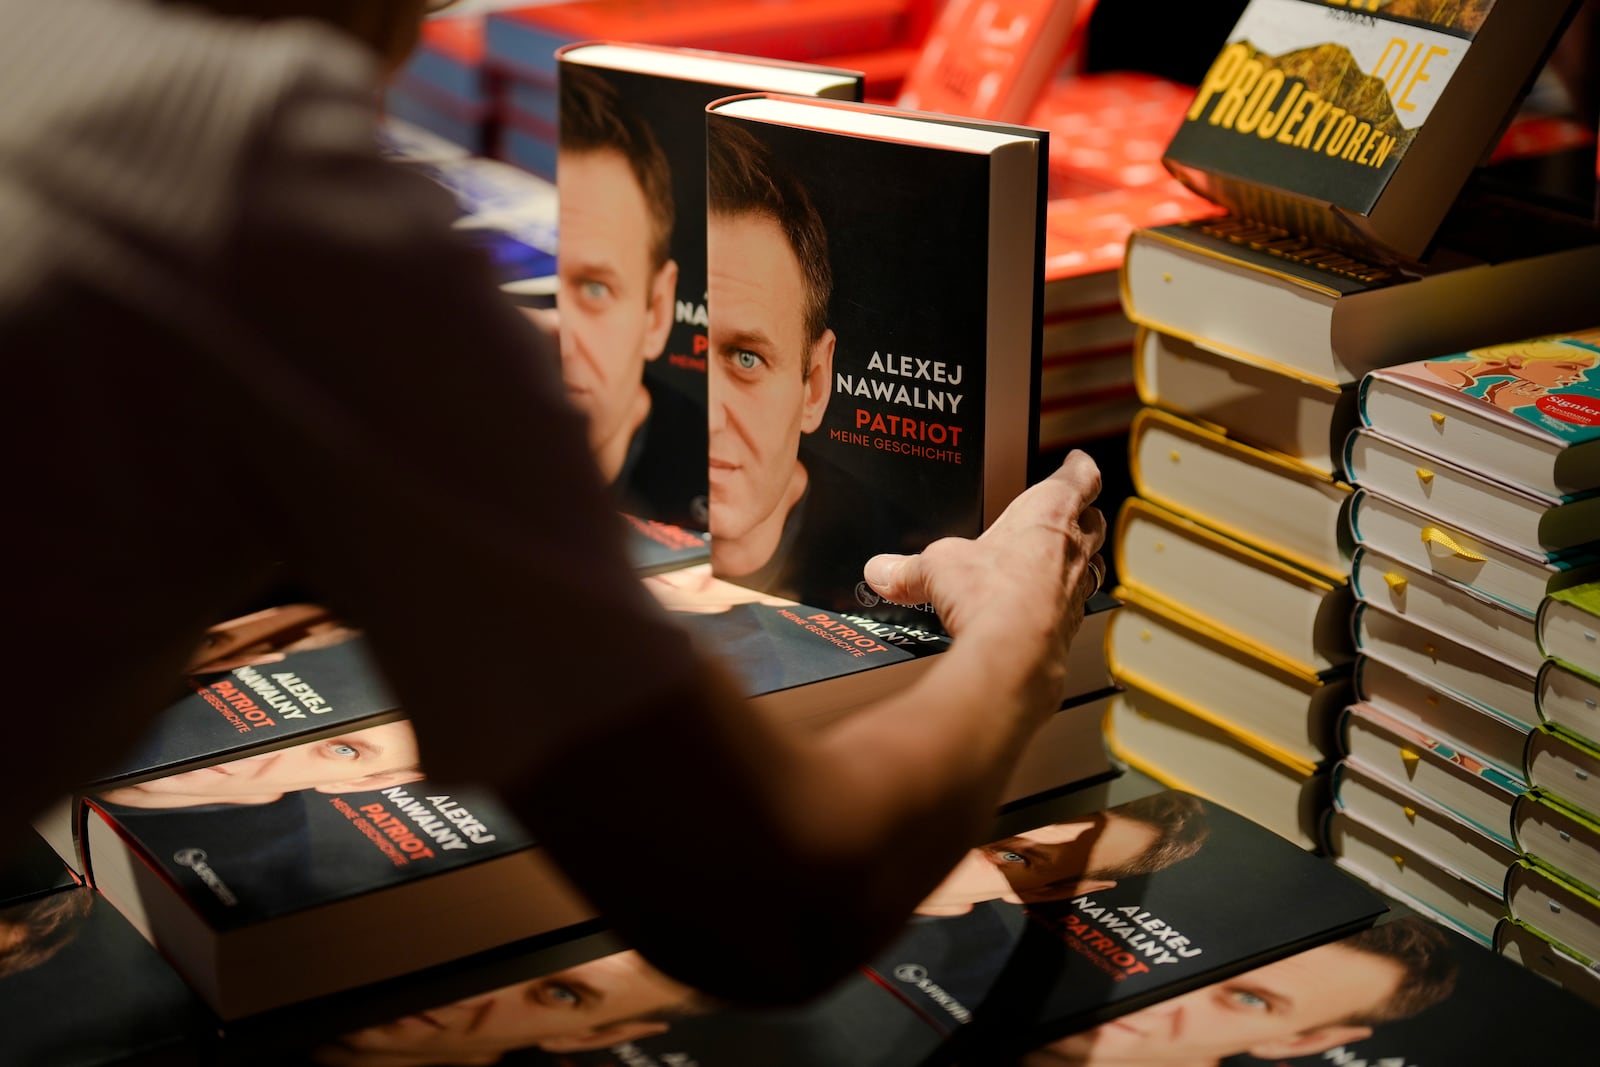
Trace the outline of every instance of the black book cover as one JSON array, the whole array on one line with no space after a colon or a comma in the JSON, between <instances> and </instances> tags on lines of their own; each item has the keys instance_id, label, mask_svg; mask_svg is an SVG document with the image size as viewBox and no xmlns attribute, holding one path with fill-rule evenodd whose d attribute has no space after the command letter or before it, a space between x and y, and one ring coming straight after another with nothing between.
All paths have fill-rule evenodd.
<instances>
[{"instance_id":1,"label":"black book cover","mask_svg":"<svg viewBox=\"0 0 1600 1067\"><path fill-rule=\"evenodd\" d=\"M623 513L627 552L636 572L644 577L708 561L710 553L708 535L700 531Z\"/></svg>"},{"instance_id":2,"label":"black book cover","mask_svg":"<svg viewBox=\"0 0 1600 1067\"><path fill-rule=\"evenodd\" d=\"M933 624L926 609L882 604L861 579L864 562L878 552L916 552L941 535L975 536L1023 486L1035 443L1042 204L1043 132L951 120L955 126L1027 139L1027 150L972 151L808 128L734 114L746 101L723 101L709 111L710 473L713 566L720 577L819 607ZM821 121L887 112L816 101ZM945 123L910 112L888 112L904 122L942 132ZM991 195L1003 182L1010 211L992 210Z\"/></svg>"},{"instance_id":3,"label":"black book cover","mask_svg":"<svg viewBox=\"0 0 1600 1067\"><path fill-rule=\"evenodd\" d=\"M0 907L0 1063L13 1067L89 1067L93 1065L207 1064L216 1022L180 978L117 910L86 888L71 888Z\"/></svg>"},{"instance_id":4,"label":"black book cover","mask_svg":"<svg viewBox=\"0 0 1600 1067\"><path fill-rule=\"evenodd\" d=\"M591 443L623 511L695 529L706 528L706 385L705 106L715 99L760 86L764 68L785 64L679 49L674 54L701 57L749 67L751 81L701 79L618 68L626 60L594 56L605 44L599 42L562 49L558 54L561 143L556 174L561 206L560 288L557 294L564 378L577 404L590 418ZM860 77L833 71L847 92L859 100Z\"/></svg>"},{"instance_id":5,"label":"black book cover","mask_svg":"<svg viewBox=\"0 0 1600 1067\"><path fill-rule=\"evenodd\" d=\"M0 907L75 886L78 882L63 862L62 858L35 833L25 832L0 858Z\"/></svg>"}]
</instances>

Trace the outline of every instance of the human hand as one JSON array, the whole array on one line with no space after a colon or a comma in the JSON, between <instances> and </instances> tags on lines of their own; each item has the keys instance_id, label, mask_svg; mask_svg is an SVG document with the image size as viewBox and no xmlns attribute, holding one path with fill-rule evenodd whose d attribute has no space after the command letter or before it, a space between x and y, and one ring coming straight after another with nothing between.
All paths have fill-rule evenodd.
<instances>
[{"instance_id":1,"label":"human hand","mask_svg":"<svg viewBox=\"0 0 1600 1067\"><path fill-rule=\"evenodd\" d=\"M1014 647L1017 662L1034 664L1029 684L1040 688L1042 697L1058 705L1066 681L1067 650L1082 620L1085 600L1097 589L1105 568L1098 556L1106 535L1106 519L1093 504L1101 488L1100 470L1086 453L1074 450L1051 476L1022 492L990 527L976 539L948 538L931 543L920 555L877 555L866 563L865 579L880 596L895 603L931 603L948 632L957 637L981 635Z\"/></svg>"}]
</instances>

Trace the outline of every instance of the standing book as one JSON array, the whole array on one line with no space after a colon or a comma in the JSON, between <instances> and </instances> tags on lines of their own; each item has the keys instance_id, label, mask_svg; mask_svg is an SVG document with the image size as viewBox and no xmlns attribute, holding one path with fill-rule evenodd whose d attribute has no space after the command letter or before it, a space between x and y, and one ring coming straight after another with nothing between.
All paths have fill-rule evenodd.
<instances>
[{"instance_id":1,"label":"standing book","mask_svg":"<svg viewBox=\"0 0 1600 1067\"><path fill-rule=\"evenodd\" d=\"M563 377L571 398L588 417L590 445L624 512L703 531L706 520L706 165L705 106L720 97L757 90L858 100L863 92L860 74L832 68L692 49L589 40L557 51L560 140L556 169L561 234L558 289Z\"/></svg>"},{"instance_id":2,"label":"standing book","mask_svg":"<svg viewBox=\"0 0 1600 1067\"><path fill-rule=\"evenodd\" d=\"M713 568L720 577L823 608L931 620L927 606L883 605L862 580L862 565L876 552L918 552L936 537L978 535L1023 488L1036 443L1046 146L1042 131L862 105L752 93L711 104L708 119L710 506Z\"/></svg>"},{"instance_id":3,"label":"standing book","mask_svg":"<svg viewBox=\"0 0 1600 1067\"><path fill-rule=\"evenodd\" d=\"M1192 187L1234 211L1345 246L1379 246L1416 259L1427 251L1448 209L1495 143L1577 5L1573 0L1387 0L1250 0L1207 73L1164 159L1171 170Z\"/></svg>"}]
</instances>

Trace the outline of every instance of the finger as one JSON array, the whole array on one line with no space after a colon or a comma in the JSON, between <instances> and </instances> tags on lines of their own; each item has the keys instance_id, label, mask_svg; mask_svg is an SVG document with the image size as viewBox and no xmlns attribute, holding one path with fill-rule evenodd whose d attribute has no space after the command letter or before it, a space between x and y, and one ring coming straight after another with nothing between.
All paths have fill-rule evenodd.
<instances>
[{"instance_id":1,"label":"finger","mask_svg":"<svg viewBox=\"0 0 1600 1067\"><path fill-rule=\"evenodd\" d=\"M1091 598L1103 588L1107 571L1104 559L1097 553L1089 558L1086 562L1081 587L1084 601Z\"/></svg>"},{"instance_id":2,"label":"finger","mask_svg":"<svg viewBox=\"0 0 1600 1067\"><path fill-rule=\"evenodd\" d=\"M917 604L929 602L930 597L920 555L879 554L869 559L864 568L864 578L877 594L887 600L902 604Z\"/></svg>"},{"instance_id":3,"label":"finger","mask_svg":"<svg viewBox=\"0 0 1600 1067\"><path fill-rule=\"evenodd\" d=\"M1087 550L1092 553L1098 552L1104 547L1108 531L1106 518L1099 508L1089 507L1079 515L1078 526L1084 537Z\"/></svg>"}]
</instances>

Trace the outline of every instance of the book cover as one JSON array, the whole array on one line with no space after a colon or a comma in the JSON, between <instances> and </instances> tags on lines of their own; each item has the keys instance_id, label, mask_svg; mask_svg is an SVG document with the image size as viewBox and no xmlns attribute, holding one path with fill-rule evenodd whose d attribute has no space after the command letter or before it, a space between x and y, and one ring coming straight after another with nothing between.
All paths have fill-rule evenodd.
<instances>
[{"instance_id":1,"label":"book cover","mask_svg":"<svg viewBox=\"0 0 1600 1067\"><path fill-rule=\"evenodd\" d=\"M1497 952L1535 974L1557 985L1592 1005L1600 1007L1600 970L1594 963L1575 954L1569 948L1555 944L1547 934L1529 925L1507 918L1496 927L1495 948Z\"/></svg>"},{"instance_id":2,"label":"book cover","mask_svg":"<svg viewBox=\"0 0 1600 1067\"><path fill-rule=\"evenodd\" d=\"M1356 382L1369 370L1416 359L1419 352L1451 352L1561 330L1591 329L1595 312L1586 291L1571 279L1589 276L1600 263L1600 246L1591 234L1571 227L1546 237L1538 222L1507 211L1504 220L1481 211L1463 212L1463 228L1475 223L1496 234L1499 247L1441 253L1425 269L1403 270L1363 253L1335 250L1301 233L1238 215L1196 219L1139 230L1130 236L1122 276L1124 305L1133 321L1240 359L1335 386ZM1467 228L1463 241L1478 232Z\"/></svg>"},{"instance_id":3,"label":"book cover","mask_svg":"<svg viewBox=\"0 0 1600 1067\"><path fill-rule=\"evenodd\" d=\"M1127 685L1113 700L1104 727L1111 754L1130 767L1170 788L1191 792L1226 806L1305 850L1317 849L1316 820L1327 804L1325 777L1307 770L1303 761L1285 761L1246 739L1240 731L1227 729L1155 693Z\"/></svg>"},{"instance_id":4,"label":"book cover","mask_svg":"<svg viewBox=\"0 0 1600 1067\"><path fill-rule=\"evenodd\" d=\"M38 834L24 832L0 856L0 907L47 894L79 884L72 872L50 846Z\"/></svg>"},{"instance_id":5,"label":"book cover","mask_svg":"<svg viewBox=\"0 0 1600 1067\"><path fill-rule=\"evenodd\" d=\"M1349 663L1354 655L1348 622L1352 602L1349 583L1333 581L1286 562L1247 543L1216 532L1164 508L1136 497L1125 500L1114 523L1113 551L1116 572L1124 586L1172 604L1257 652L1282 659L1308 673L1322 673Z\"/></svg>"},{"instance_id":6,"label":"book cover","mask_svg":"<svg viewBox=\"0 0 1600 1067\"><path fill-rule=\"evenodd\" d=\"M1348 520L1350 534L1358 546L1368 547L1423 572L1462 586L1532 619L1543 599L1553 591L1594 579L1600 574L1600 556L1584 546L1553 557L1474 535L1429 513L1408 507L1383 495L1358 486L1350 502Z\"/></svg>"},{"instance_id":7,"label":"book cover","mask_svg":"<svg viewBox=\"0 0 1600 1067\"><path fill-rule=\"evenodd\" d=\"M1177 185L1160 161L1163 151L1177 129L1194 95L1194 86L1143 71L1116 69L1073 72L1048 81L1025 122L1050 130L1052 167L1115 189ZM1185 198L1205 206L1206 214L1218 210L1208 201L1189 193Z\"/></svg>"},{"instance_id":8,"label":"book cover","mask_svg":"<svg viewBox=\"0 0 1600 1067\"><path fill-rule=\"evenodd\" d=\"M1140 328L1134 347L1133 371L1138 393L1145 404L1159 407L1255 446L1283 454L1335 477L1343 477L1342 447L1346 437L1358 424L1354 386L1332 386L1316 379L1272 369L1219 353L1157 330Z\"/></svg>"},{"instance_id":9,"label":"book cover","mask_svg":"<svg viewBox=\"0 0 1600 1067\"><path fill-rule=\"evenodd\" d=\"M1536 709L1540 721L1559 727L1565 731L1590 741L1600 742L1600 679L1559 659L1549 659L1541 666L1536 681L1535 697Z\"/></svg>"},{"instance_id":10,"label":"book cover","mask_svg":"<svg viewBox=\"0 0 1600 1067\"><path fill-rule=\"evenodd\" d=\"M1600 747L1565 731L1561 727L1543 724L1530 732L1525 753L1525 768L1528 781L1535 788L1545 790L1559 800L1586 814L1600 814Z\"/></svg>"},{"instance_id":11,"label":"book cover","mask_svg":"<svg viewBox=\"0 0 1600 1067\"><path fill-rule=\"evenodd\" d=\"M1510 774L1488 764L1444 739L1388 714L1382 706L1359 701L1348 708L1339 726L1339 745L1347 760L1365 772L1402 789L1420 794L1508 848L1513 846L1511 809L1517 798L1529 788L1522 774Z\"/></svg>"},{"instance_id":12,"label":"book cover","mask_svg":"<svg viewBox=\"0 0 1600 1067\"><path fill-rule=\"evenodd\" d=\"M1360 402L1363 421L1396 440L1457 463L1479 474L1550 496L1565 498L1600 488L1600 330L1498 344L1374 370L1362 383Z\"/></svg>"},{"instance_id":13,"label":"book cover","mask_svg":"<svg viewBox=\"0 0 1600 1067\"><path fill-rule=\"evenodd\" d=\"M1563 499L1485 477L1455 460L1446 442L1426 451L1391 438L1368 426L1352 433L1346 442L1344 466L1353 482L1473 534L1535 554L1556 555L1594 541L1600 532L1600 493Z\"/></svg>"},{"instance_id":14,"label":"book cover","mask_svg":"<svg viewBox=\"0 0 1600 1067\"><path fill-rule=\"evenodd\" d=\"M1600 958L1600 894L1533 859L1523 858L1513 865L1507 876L1505 895L1511 918L1544 932L1558 945L1569 946L1572 953L1590 960Z\"/></svg>"},{"instance_id":15,"label":"book cover","mask_svg":"<svg viewBox=\"0 0 1600 1067\"><path fill-rule=\"evenodd\" d=\"M562 375L572 400L587 415L591 448L624 513L694 529L706 529L707 439L706 104L721 97L759 89L859 100L862 80L855 72L691 49L587 40L561 48L557 56L560 136L556 172L561 240L557 296Z\"/></svg>"},{"instance_id":16,"label":"book cover","mask_svg":"<svg viewBox=\"0 0 1600 1067\"><path fill-rule=\"evenodd\" d=\"M1600 674L1600 581L1581 584L1554 591L1539 606L1537 617L1537 634L1540 647L1546 655L1593 674Z\"/></svg>"},{"instance_id":17,"label":"book cover","mask_svg":"<svg viewBox=\"0 0 1600 1067\"><path fill-rule=\"evenodd\" d=\"M710 561L709 535L703 532L623 513L626 535L626 551L637 573L643 577Z\"/></svg>"},{"instance_id":18,"label":"book cover","mask_svg":"<svg viewBox=\"0 0 1600 1067\"><path fill-rule=\"evenodd\" d=\"M1343 481L1281 455L1254 448L1194 422L1148 407L1135 420L1131 431L1130 456L1134 486L1138 495L1331 580L1347 581L1351 546L1345 519L1352 488Z\"/></svg>"},{"instance_id":19,"label":"book cover","mask_svg":"<svg viewBox=\"0 0 1600 1067\"><path fill-rule=\"evenodd\" d=\"M1055 71L1077 50L1096 0L947 0L930 28L915 62L907 73L896 103L902 107L1013 123L1027 121Z\"/></svg>"},{"instance_id":20,"label":"book cover","mask_svg":"<svg viewBox=\"0 0 1600 1067\"><path fill-rule=\"evenodd\" d=\"M108 1067L112 1066L187 1067L216 1062L215 1020L155 949L107 902L87 888L67 888L0 906L0 1045L0 1061L20 1067Z\"/></svg>"},{"instance_id":21,"label":"book cover","mask_svg":"<svg viewBox=\"0 0 1600 1067\"><path fill-rule=\"evenodd\" d=\"M1454 582L1417 569L1360 545L1353 556L1351 584L1357 598L1505 661L1527 675L1538 671L1543 661L1536 644L1533 621L1523 614Z\"/></svg>"},{"instance_id":22,"label":"book cover","mask_svg":"<svg viewBox=\"0 0 1600 1067\"><path fill-rule=\"evenodd\" d=\"M1377 245L1413 259L1422 257L1471 172L1493 147L1577 4L1567 0L1419 2L1412 0L1250 0L1205 76L1164 158L1173 172L1205 195L1237 212L1341 245Z\"/></svg>"},{"instance_id":23,"label":"book cover","mask_svg":"<svg viewBox=\"0 0 1600 1067\"><path fill-rule=\"evenodd\" d=\"M1550 794L1540 791L1532 791L1518 798L1513 807L1513 836L1517 849L1558 871L1581 885L1591 888L1600 888L1600 819L1571 807Z\"/></svg>"},{"instance_id":24,"label":"book cover","mask_svg":"<svg viewBox=\"0 0 1600 1067\"><path fill-rule=\"evenodd\" d=\"M977 536L1024 486L1036 432L1045 148L1041 131L860 105L759 95L720 101L709 109L710 421L712 563L719 577L826 609L932 621L926 606L882 605L862 580L863 563L876 552L915 552L942 535Z\"/></svg>"},{"instance_id":25,"label":"book cover","mask_svg":"<svg viewBox=\"0 0 1600 1067\"><path fill-rule=\"evenodd\" d=\"M1194 1019L1200 1031L1233 1031L1256 1040L1250 1046L1237 1038L1219 1067L1304 1067L1402 1065L1413 1067L1530 1063L1575 1067L1593 1059L1593 1031L1600 1022L1600 1011L1527 969L1407 908L1397 907L1373 928L1330 946L1302 954L1298 984L1278 985L1279 976L1265 970L1244 976L1231 990L1220 988L1210 1010ZM1539 1021L1526 1025L1498 1025L1491 1021L1526 1007ZM1241 999L1252 1008L1261 1000L1267 1009L1227 1010Z\"/></svg>"},{"instance_id":26,"label":"book cover","mask_svg":"<svg viewBox=\"0 0 1600 1067\"><path fill-rule=\"evenodd\" d=\"M413 971L592 918L592 914L494 797L482 791L451 792L421 776L409 724L401 720L285 751L240 775L237 763L216 768L222 783L202 795L190 784L157 779L137 794L111 790L88 800L86 840L95 887L164 953L219 1017L236 1018ZM396 924L429 931L426 937L405 936Z\"/></svg>"}]
</instances>

